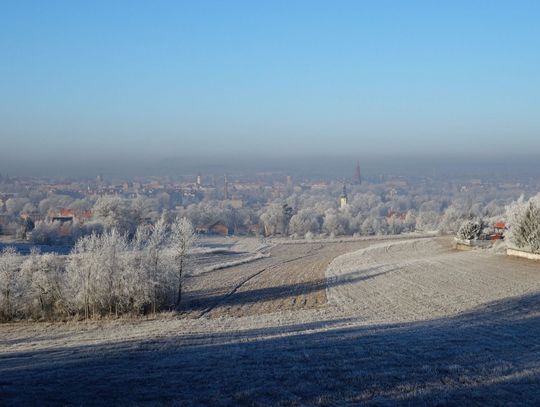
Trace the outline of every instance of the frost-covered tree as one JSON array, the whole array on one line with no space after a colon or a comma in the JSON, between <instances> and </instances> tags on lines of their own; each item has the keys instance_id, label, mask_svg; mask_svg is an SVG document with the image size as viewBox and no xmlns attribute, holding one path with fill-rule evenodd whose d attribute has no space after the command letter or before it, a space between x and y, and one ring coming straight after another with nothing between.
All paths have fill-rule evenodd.
<instances>
[{"instance_id":1,"label":"frost-covered tree","mask_svg":"<svg viewBox=\"0 0 540 407\"><path fill-rule=\"evenodd\" d=\"M452 232L456 233L459 229L462 224L465 217L465 214L455 206L450 206L445 210L441 220L439 224L439 231L447 233L451 233Z\"/></svg>"},{"instance_id":2,"label":"frost-covered tree","mask_svg":"<svg viewBox=\"0 0 540 407\"><path fill-rule=\"evenodd\" d=\"M464 240L477 240L481 237L484 228L484 224L481 220L477 219L478 220L467 220L462 223L457 233L457 238Z\"/></svg>"},{"instance_id":3,"label":"frost-covered tree","mask_svg":"<svg viewBox=\"0 0 540 407\"><path fill-rule=\"evenodd\" d=\"M540 194L526 201L522 196L519 200L508 207L507 212L509 232L507 236L510 242L521 248L529 249L534 253L540 253Z\"/></svg>"},{"instance_id":4,"label":"frost-covered tree","mask_svg":"<svg viewBox=\"0 0 540 407\"><path fill-rule=\"evenodd\" d=\"M78 199L72 202L68 207L76 211L80 212L84 211L89 210L93 207L93 203L90 199L86 198L82 199Z\"/></svg>"},{"instance_id":5,"label":"frost-covered tree","mask_svg":"<svg viewBox=\"0 0 540 407\"><path fill-rule=\"evenodd\" d=\"M26 198L9 198L5 203L6 212L10 215L13 216L17 216L30 201Z\"/></svg>"},{"instance_id":6,"label":"frost-covered tree","mask_svg":"<svg viewBox=\"0 0 540 407\"><path fill-rule=\"evenodd\" d=\"M115 228L100 236L99 246L102 246L97 260L100 265L100 275L98 289L102 295L99 296L101 309L107 310L109 314L115 313L117 315L119 311L124 304L124 286L126 282L124 274L126 269L126 254L128 246L127 238L119 233Z\"/></svg>"},{"instance_id":7,"label":"frost-covered tree","mask_svg":"<svg viewBox=\"0 0 540 407\"><path fill-rule=\"evenodd\" d=\"M60 230L61 226L62 226L60 222L52 222L38 221L32 231L32 241L35 243L49 245L57 244L60 239Z\"/></svg>"},{"instance_id":8,"label":"frost-covered tree","mask_svg":"<svg viewBox=\"0 0 540 407\"><path fill-rule=\"evenodd\" d=\"M324 215L324 219L322 227L325 232L331 235L345 235L349 233L349 227L351 220L350 213L346 211L338 211L334 209L328 209Z\"/></svg>"},{"instance_id":9,"label":"frost-covered tree","mask_svg":"<svg viewBox=\"0 0 540 407\"><path fill-rule=\"evenodd\" d=\"M308 209L303 209L291 217L289 225L289 232L300 236L304 236L308 233L313 233L311 234L319 233L320 227L319 222L317 218L317 214L313 211Z\"/></svg>"},{"instance_id":10,"label":"frost-covered tree","mask_svg":"<svg viewBox=\"0 0 540 407\"><path fill-rule=\"evenodd\" d=\"M21 307L26 316L38 319L42 318L49 319L53 319L59 316L64 316L68 314L68 309L65 296L66 292L64 266L64 261L60 256L53 254L40 254L33 250L30 255L26 258L22 264L21 269L25 290L23 294L24 303Z\"/></svg>"},{"instance_id":11,"label":"frost-covered tree","mask_svg":"<svg viewBox=\"0 0 540 407\"><path fill-rule=\"evenodd\" d=\"M26 203L22 209L22 212L30 213L31 212L36 211L36 208L33 203L29 202L27 203Z\"/></svg>"},{"instance_id":12,"label":"frost-covered tree","mask_svg":"<svg viewBox=\"0 0 540 407\"><path fill-rule=\"evenodd\" d=\"M371 216L369 216L363 220L360 227L360 231L363 235L367 236L374 235L376 232L375 217Z\"/></svg>"},{"instance_id":13,"label":"frost-covered tree","mask_svg":"<svg viewBox=\"0 0 540 407\"><path fill-rule=\"evenodd\" d=\"M122 312L131 311L136 300L132 297L133 289L130 285L135 283L140 284L142 279L134 279L133 274L143 273L139 266L131 261L132 252L125 235L121 234L115 229L99 234L94 234L83 237L77 241L68 259L66 267L66 273L71 291L70 296L74 310L87 318L99 315L117 315ZM136 266L135 270L130 267Z\"/></svg>"},{"instance_id":14,"label":"frost-covered tree","mask_svg":"<svg viewBox=\"0 0 540 407\"><path fill-rule=\"evenodd\" d=\"M410 232L414 231L416 228L416 217L414 211L410 210L406 213L406 215L403 224L405 231Z\"/></svg>"},{"instance_id":15,"label":"frost-covered tree","mask_svg":"<svg viewBox=\"0 0 540 407\"><path fill-rule=\"evenodd\" d=\"M185 218L177 218L171 227L170 244L173 253L177 282L177 293L175 305L179 311L181 304L183 279L188 260L188 253L197 240L197 236L191 222Z\"/></svg>"},{"instance_id":16,"label":"frost-covered tree","mask_svg":"<svg viewBox=\"0 0 540 407\"><path fill-rule=\"evenodd\" d=\"M168 268L169 264L164 252L167 243L168 233L168 226L165 218L163 215L146 234L146 241L144 241L141 252L141 260L142 270L145 275L148 296L151 300L152 310L154 314L160 306L170 302L169 293L174 290L168 280ZM146 233L138 232L138 236L144 236Z\"/></svg>"},{"instance_id":17,"label":"frost-covered tree","mask_svg":"<svg viewBox=\"0 0 540 407\"><path fill-rule=\"evenodd\" d=\"M264 225L266 235L273 235L279 233L283 233L283 227L284 219L283 206L277 203L273 203L267 207L261 215L260 218Z\"/></svg>"},{"instance_id":18,"label":"frost-covered tree","mask_svg":"<svg viewBox=\"0 0 540 407\"><path fill-rule=\"evenodd\" d=\"M130 213L127 201L124 200L118 197L101 197L96 203L93 208L94 218L105 226L106 229L114 229L127 232L130 228L132 224L132 219L130 219Z\"/></svg>"},{"instance_id":19,"label":"frost-covered tree","mask_svg":"<svg viewBox=\"0 0 540 407\"><path fill-rule=\"evenodd\" d=\"M388 233L390 234L394 234L394 235L402 233L404 229L403 223L402 220L398 217L394 215L391 216L391 217L387 219L388 229Z\"/></svg>"},{"instance_id":20,"label":"frost-covered tree","mask_svg":"<svg viewBox=\"0 0 540 407\"><path fill-rule=\"evenodd\" d=\"M360 212L367 213L371 210L378 207L382 202L381 197L377 195L372 192L367 192L369 193L355 194L348 206L356 213Z\"/></svg>"},{"instance_id":21,"label":"frost-covered tree","mask_svg":"<svg viewBox=\"0 0 540 407\"><path fill-rule=\"evenodd\" d=\"M95 315L96 311L96 306L99 300L98 283L100 272L100 265L98 259L101 247L100 240L100 236L95 234L81 238L77 241L68 259L66 267L66 272L71 290L69 297L72 304L73 308L82 313L86 319Z\"/></svg>"},{"instance_id":22,"label":"frost-covered tree","mask_svg":"<svg viewBox=\"0 0 540 407\"><path fill-rule=\"evenodd\" d=\"M426 231L433 231L438 230L440 214L437 211L429 210L427 211L420 211L420 212L417 218L416 224L417 230Z\"/></svg>"},{"instance_id":23,"label":"frost-covered tree","mask_svg":"<svg viewBox=\"0 0 540 407\"><path fill-rule=\"evenodd\" d=\"M10 320L15 316L21 296L22 282L20 270L21 256L16 252L14 248L5 248L0 254L0 320Z\"/></svg>"}]
</instances>

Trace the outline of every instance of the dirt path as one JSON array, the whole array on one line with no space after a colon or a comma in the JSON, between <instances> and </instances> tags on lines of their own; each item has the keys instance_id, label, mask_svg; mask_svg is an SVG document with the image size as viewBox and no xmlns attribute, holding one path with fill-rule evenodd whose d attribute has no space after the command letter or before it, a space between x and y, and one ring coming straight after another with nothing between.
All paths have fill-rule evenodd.
<instances>
[{"instance_id":1,"label":"dirt path","mask_svg":"<svg viewBox=\"0 0 540 407\"><path fill-rule=\"evenodd\" d=\"M270 258L262 259L245 265L194 275L187 281L186 310L191 317L208 316L213 317L226 316L243 316L261 314L272 312L319 307L327 302L325 270L332 260L342 254L368 247L372 242L366 241L333 243L280 244L271 249Z\"/></svg>"}]
</instances>

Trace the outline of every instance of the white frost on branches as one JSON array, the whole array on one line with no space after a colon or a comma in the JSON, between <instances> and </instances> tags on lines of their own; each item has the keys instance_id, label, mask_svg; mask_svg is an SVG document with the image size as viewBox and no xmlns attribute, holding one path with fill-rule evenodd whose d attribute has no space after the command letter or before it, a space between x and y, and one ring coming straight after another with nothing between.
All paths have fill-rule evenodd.
<instances>
[{"instance_id":1,"label":"white frost on branches","mask_svg":"<svg viewBox=\"0 0 540 407\"><path fill-rule=\"evenodd\" d=\"M114 227L100 234L95 233L79 238L69 256L33 253L24 258L11 248L0 252L0 321L20 318L55 319L76 316L91 318L124 314L138 314L181 307L182 280L189 265L189 254L196 241L193 225L185 218L177 218L171 226L163 215L154 225L139 226L133 239L129 239L127 233L121 233Z\"/></svg>"},{"instance_id":2,"label":"white frost on branches","mask_svg":"<svg viewBox=\"0 0 540 407\"><path fill-rule=\"evenodd\" d=\"M480 220L465 220L461 225L457 233L457 238L464 240L477 240L481 237L483 232L484 226L483 222Z\"/></svg>"},{"instance_id":3,"label":"white frost on branches","mask_svg":"<svg viewBox=\"0 0 540 407\"><path fill-rule=\"evenodd\" d=\"M523 196L507 208L507 212L508 226L509 230L507 234L508 240L517 247L532 251L534 253L540 253L540 193L526 201Z\"/></svg>"}]
</instances>

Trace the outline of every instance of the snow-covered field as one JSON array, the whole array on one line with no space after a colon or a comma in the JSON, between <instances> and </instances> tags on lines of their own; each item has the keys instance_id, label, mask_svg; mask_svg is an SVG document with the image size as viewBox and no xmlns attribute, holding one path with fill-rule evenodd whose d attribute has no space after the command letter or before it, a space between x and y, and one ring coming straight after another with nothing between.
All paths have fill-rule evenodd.
<instances>
[{"instance_id":1,"label":"snow-covered field","mask_svg":"<svg viewBox=\"0 0 540 407\"><path fill-rule=\"evenodd\" d=\"M86 323L45 324L20 323L0 325L0 405L247 405L397 405L539 405L540 399L540 264L484 251L453 252L449 238L330 243L321 242L299 245L278 244L270 250L271 256L233 267L195 272L187 281L186 312L183 316L163 315L156 319L102 321Z\"/></svg>"},{"instance_id":2,"label":"snow-covered field","mask_svg":"<svg viewBox=\"0 0 540 407\"><path fill-rule=\"evenodd\" d=\"M447 238L378 243L362 250L346 254L335 259L327 270L327 292L330 302L342 310L370 322L398 322L420 320L443 317L466 311L490 302L540 291L540 263L513 259L501 254L478 250L467 252L456 252Z\"/></svg>"}]
</instances>

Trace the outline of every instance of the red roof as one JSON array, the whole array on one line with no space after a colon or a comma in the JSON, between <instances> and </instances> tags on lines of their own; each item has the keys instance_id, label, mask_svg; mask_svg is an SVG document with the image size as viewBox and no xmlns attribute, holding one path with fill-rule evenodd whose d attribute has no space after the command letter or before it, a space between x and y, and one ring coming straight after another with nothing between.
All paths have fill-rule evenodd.
<instances>
[{"instance_id":1,"label":"red roof","mask_svg":"<svg viewBox=\"0 0 540 407\"><path fill-rule=\"evenodd\" d=\"M65 208L61 208L60 211L60 216L65 217L73 216L75 215L75 211L73 209Z\"/></svg>"}]
</instances>

